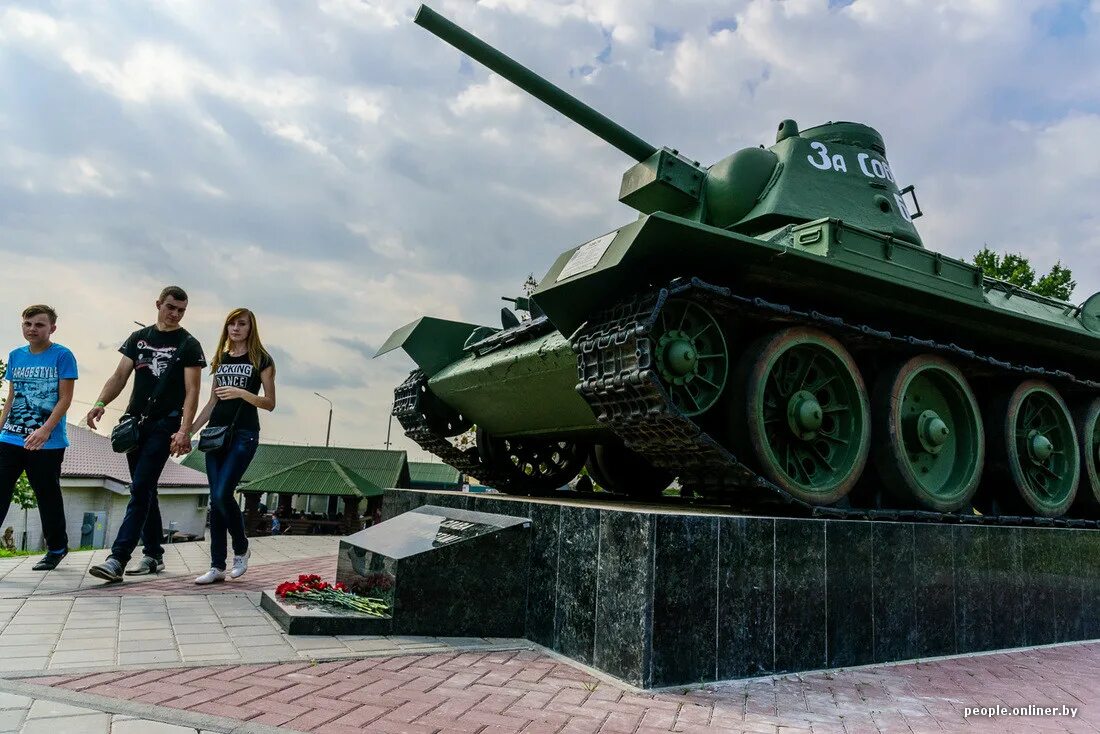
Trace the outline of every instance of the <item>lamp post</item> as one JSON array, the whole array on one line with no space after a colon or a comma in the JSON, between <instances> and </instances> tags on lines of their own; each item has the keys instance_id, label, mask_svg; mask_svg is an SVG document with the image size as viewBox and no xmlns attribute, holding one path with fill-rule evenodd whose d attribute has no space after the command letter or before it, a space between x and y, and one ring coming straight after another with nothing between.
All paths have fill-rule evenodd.
<instances>
[{"instance_id":1,"label":"lamp post","mask_svg":"<svg viewBox=\"0 0 1100 734\"><path fill-rule=\"evenodd\" d=\"M391 408L387 430L387 434L385 444L386 449L389 450L391 443L390 438L392 426L393 413L392 406Z\"/></svg>"},{"instance_id":2,"label":"lamp post","mask_svg":"<svg viewBox=\"0 0 1100 734\"><path fill-rule=\"evenodd\" d=\"M329 399L317 392L313 394L329 403L329 408L328 425L326 433L326 447L328 447L330 439L333 410L333 404Z\"/></svg>"}]
</instances>

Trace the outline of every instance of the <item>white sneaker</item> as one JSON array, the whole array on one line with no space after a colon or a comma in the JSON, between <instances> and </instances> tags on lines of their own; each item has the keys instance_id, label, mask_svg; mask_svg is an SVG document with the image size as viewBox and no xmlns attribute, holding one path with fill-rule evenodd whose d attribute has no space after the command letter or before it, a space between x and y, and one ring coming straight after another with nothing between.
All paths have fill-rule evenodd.
<instances>
[{"instance_id":1,"label":"white sneaker","mask_svg":"<svg viewBox=\"0 0 1100 734\"><path fill-rule=\"evenodd\" d=\"M205 585L225 581L225 573L223 570L212 567L205 573L195 579L194 583L200 585Z\"/></svg>"},{"instance_id":2,"label":"white sneaker","mask_svg":"<svg viewBox=\"0 0 1100 734\"><path fill-rule=\"evenodd\" d=\"M249 559L252 551L248 548L243 555L235 555L232 568L229 574L230 577L235 579L240 577L247 571Z\"/></svg>"}]
</instances>

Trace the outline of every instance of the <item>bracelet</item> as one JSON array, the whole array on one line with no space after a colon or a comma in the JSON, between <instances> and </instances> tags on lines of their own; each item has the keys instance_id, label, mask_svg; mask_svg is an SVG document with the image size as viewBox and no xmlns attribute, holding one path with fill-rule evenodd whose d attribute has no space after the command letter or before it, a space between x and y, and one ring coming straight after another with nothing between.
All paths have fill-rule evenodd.
<instances>
[{"instance_id":1,"label":"bracelet","mask_svg":"<svg viewBox=\"0 0 1100 734\"><path fill-rule=\"evenodd\" d=\"M95 402L94 407L105 407L106 403L105 402L100 400Z\"/></svg>"}]
</instances>

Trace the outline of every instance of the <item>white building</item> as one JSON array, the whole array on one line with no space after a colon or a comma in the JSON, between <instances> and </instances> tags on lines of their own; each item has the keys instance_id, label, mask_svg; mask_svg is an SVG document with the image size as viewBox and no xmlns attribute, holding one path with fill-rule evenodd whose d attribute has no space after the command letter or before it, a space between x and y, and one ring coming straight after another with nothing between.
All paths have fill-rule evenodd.
<instances>
[{"instance_id":1,"label":"white building","mask_svg":"<svg viewBox=\"0 0 1100 734\"><path fill-rule=\"evenodd\" d=\"M68 430L70 445L64 457L61 480L70 549L78 548L89 535L96 541L84 544L109 548L122 521L129 498L129 471L125 455L112 452L109 436L70 424ZM160 480L158 493L164 531L173 523L179 533L202 537L205 533L209 488L206 474L186 467L170 459L166 464ZM28 524L27 549L43 548L41 524L37 508L26 512ZM25 512L13 503L2 523L2 529L13 528L16 547L20 546ZM94 521L85 524L85 513Z\"/></svg>"}]
</instances>

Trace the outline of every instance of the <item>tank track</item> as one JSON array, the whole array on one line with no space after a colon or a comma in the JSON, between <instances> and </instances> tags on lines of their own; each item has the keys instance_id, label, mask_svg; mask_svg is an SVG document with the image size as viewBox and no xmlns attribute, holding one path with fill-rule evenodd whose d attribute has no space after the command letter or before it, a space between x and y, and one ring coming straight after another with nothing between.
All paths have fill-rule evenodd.
<instances>
[{"instance_id":1,"label":"tank track","mask_svg":"<svg viewBox=\"0 0 1100 734\"><path fill-rule=\"evenodd\" d=\"M951 344L893 334L815 311L801 311L789 306L736 294L730 290L694 278L674 280L669 286L642 295L607 310L581 328L571 341L578 360L578 392L588 403L600 422L612 430L626 445L654 465L677 473L683 486L697 488L711 497L728 487L757 487L793 514L821 518L955 522L973 524L1023 525L1098 528L1100 521L1093 520L1006 515L972 515L919 510L894 510L815 506L798 499L739 461L736 456L673 406L669 396L657 377L651 340L647 338L669 298L687 295L716 312L757 320L815 325L851 343L854 339L897 350L931 352L982 365L995 373L1044 378L1072 389L1099 390L1100 382L1079 379L1067 372L1012 364ZM729 500L736 501L741 493L730 493Z\"/></svg>"},{"instance_id":2,"label":"tank track","mask_svg":"<svg viewBox=\"0 0 1100 734\"><path fill-rule=\"evenodd\" d=\"M509 489L509 480L503 475L492 471L481 461L476 448L461 449L453 445L444 434L433 427L431 419L432 406L422 404L428 380L421 370L414 370L404 382L395 389L392 415L397 418L407 436L422 448L438 457L464 474L472 475L494 487Z\"/></svg>"}]
</instances>

